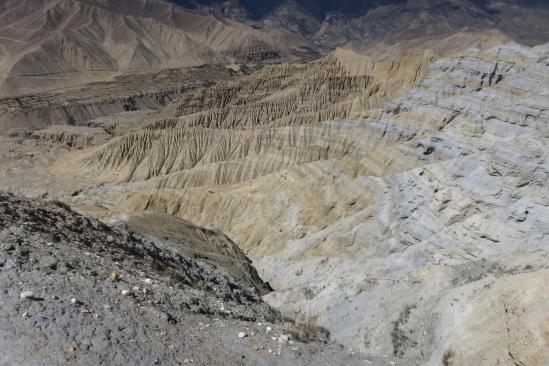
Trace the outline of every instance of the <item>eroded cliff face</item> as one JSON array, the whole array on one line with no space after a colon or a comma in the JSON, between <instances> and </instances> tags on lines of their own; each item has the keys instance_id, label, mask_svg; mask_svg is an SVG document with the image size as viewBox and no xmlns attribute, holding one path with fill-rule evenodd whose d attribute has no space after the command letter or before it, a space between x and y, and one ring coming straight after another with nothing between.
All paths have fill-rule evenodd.
<instances>
[{"instance_id":1,"label":"eroded cliff face","mask_svg":"<svg viewBox=\"0 0 549 366\"><path fill-rule=\"evenodd\" d=\"M244 247L262 277L276 289L265 299L287 315L317 319L338 341L368 354L397 356L407 364L441 364L477 365L480 359L496 364L542 364L547 361L546 283L549 278L547 250L549 219L548 163L549 117L549 45L530 49L509 44L486 51L469 51L463 55L437 60L429 67L418 61L373 65L357 56L338 61L338 54L308 66L273 66L247 78L190 94L162 112L162 118L139 130L73 156L57 165L58 173L69 171L110 183L84 190L70 200L76 206L102 217L125 211L165 212L205 226L218 228Z\"/></svg>"},{"instance_id":2,"label":"eroded cliff face","mask_svg":"<svg viewBox=\"0 0 549 366\"><path fill-rule=\"evenodd\" d=\"M61 174L77 175L89 181L113 183L83 191L74 201L116 210L158 210L229 231L246 248L263 254L274 250L289 238L298 238L324 227L334 220L357 211L356 200L369 200L359 196L361 188L337 181L338 174L365 175L380 175L413 167L418 159L408 154L404 143L422 130L395 125L363 124L357 129L352 121L342 126L316 122L326 115L343 118L353 114L367 114L372 105L379 105L420 80L431 58L429 54L411 55L398 61L390 60L377 64L365 57L345 51L340 51L325 59L309 65L284 65L269 67L249 77L187 94L175 104L167 107L160 115L168 116L101 146L72 155L58 163L55 169ZM294 200L307 207L307 212L288 215L286 204L279 205L275 202ZM342 203L332 195L336 192L348 195ZM304 216L305 224L300 224L300 216ZM333 168L342 173L330 173Z\"/></svg>"},{"instance_id":3,"label":"eroded cliff face","mask_svg":"<svg viewBox=\"0 0 549 366\"><path fill-rule=\"evenodd\" d=\"M256 266L269 269L262 274L283 290L268 297L272 303L291 312L308 311L321 316L339 339L367 352L392 353L413 363L437 365L446 358L450 364L544 364L549 356L544 350L547 344L546 289L549 210L548 169L548 48L523 49L512 45L435 62L420 86L384 108L374 123L403 123L407 125L430 125L435 128L425 135L412 139L407 146L420 162L415 168L379 177L365 176L357 177L368 189L376 192L359 212L336 221L325 229L287 243L281 252L257 260Z\"/></svg>"},{"instance_id":4,"label":"eroded cliff face","mask_svg":"<svg viewBox=\"0 0 549 366\"><path fill-rule=\"evenodd\" d=\"M286 64L267 67L247 77L232 81L218 83L214 86L188 92L159 113L156 120L107 144L74 156L59 166L60 171L82 167L81 173L101 174L101 179L113 181L142 181L157 177L159 181L170 181L170 188L183 188L188 185L221 184L237 183L267 174L294 164L345 156L352 150L364 150L363 144L345 129L335 128L329 124L319 122L335 118L339 119L365 115L421 80L433 56L428 53L411 54L398 60L375 62L366 57L348 51L340 50L326 58L310 64ZM394 139L405 138L395 131ZM400 133L410 136L413 131ZM374 132L373 139L381 132ZM166 183L157 183L166 188ZM264 159L267 154L273 158Z\"/></svg>"}]
</instances>

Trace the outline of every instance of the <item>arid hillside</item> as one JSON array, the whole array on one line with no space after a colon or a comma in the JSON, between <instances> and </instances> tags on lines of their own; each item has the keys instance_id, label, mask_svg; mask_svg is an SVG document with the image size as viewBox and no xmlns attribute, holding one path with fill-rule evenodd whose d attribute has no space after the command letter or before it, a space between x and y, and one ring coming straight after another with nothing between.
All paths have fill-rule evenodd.
<instances>
[{"instance_id":1,"label":"arid hillside","mask_svg":"<svg viewBox=\"0 0 549 366\"><path fill-rule=\"evenodd\" d=\"M319 123L326 120L356 117L382 105L420 80L434 56L427 53L411 54L396 61L373 62L367 57L348 51L340 50L323 59L307 64L286 64L266 67L250 76L191 91L180 96L176 101L154 115L157 119L135 130L96 148L73 154L58 166L59 172L70 171L72 176L79 171L89 179L117 182L139 181L156 182L150 187L181 188L213 184L234 184L263 176L295 164L309 162L322 158L342 157L356 144L351 135L345 137L345 131L338 131Z\"/></svg>"},{"instance_id":2,"label":"arid hillside","mask_svg":"<svg viewBox=\"0 0 549 366\"><path fill-rule=\"evenodd\" d=\"M408 364L438 364L446 357L461 365L475 365L479 356L496 362L505 348L528 364L541 365L548 355L539 350L544 341L543 330L528 325L544 321L543 284L547 278L546 241L548 223L547 112L547 46L530 49L509 45L486 51L475 50L434 61L430 54L412 54L397 61L372 62L369 58L343 50L308 65L281 65L269 67L247 77L188 92L150 118L150 123L100 145L67 155L52 166L54 175L77 178L91 185L65 198L76 209L104 219L131 211L173 215L227 233L251 258L261 277L269 281L275 290L265 298L277 308L295 318L312 318L330 331L335 340L364 353L379 356L390 354ZM487 325L477 338L466 336L478 321ZM497 335L500 324L512 324L507 336ZM523 336L541 346L521 347ZM501 304L501 312L488 312L494 303Z\"/></svg>"},{"instance_id":3,"label":"arid hillside","mask_svg":"<svg viewBox=\"0 0 549 366\"><path fill-rule=\"evenodd\" d=\"M0 6L0 44L4 97L0 98L0 191L0 230L0 271L10 313L1 317L0 343L31 358L9 358L29 362L38 358L28 349L44 349L45 341L30 335L34 323L45 336L53 329L93 332L92 313L108 321L109 336L54 338L55 355L68 362L97 362L94 349L107 361L122 365L121 356L137 362L217 364L422 366L545 365L549 362L548 284L549 274L549 43L530 47L545 37L543 31L526 41L512 23L499 24L512 15L528 17L533 31L542 28L543 4L461 0L377 2L363 14L313 12L298 19L303 28L295 29L285 16L309 9L300 2L284 2L257 17L240 1L218 2L179 1L193 12L163 1L56 0L10 1ZM62 300L73 290L84 304L53 303L41 293L50 285ZM154 279L153 295L119 291L136 287L141 278ZM12 335L24 329L34 347L15 341ZM306 33L320 13L324 18L318 31ZM116 347L137 338L148 346ZM60 266L42 265L42 257L55 257ZM109 279L113 266L128 282ZM153 333L137 322L139 318L153 325ZM113 325L130 322L127 334ZM371 44L360 37L377 36ZM55 315L55 328L46 322Z\"/></svg>"},{"instance_id":4,"label":"arid hillside","mask_svg":"<svg viewBox=\"0 0 549 366\"><path fill-rule=\"evenodd\" d=\"M275 38L266 32L255 30L248 26L222 18L192 14L181 8L159 0L149 1L140 0L129 2L90 0L7 0L0 3L0 70L1 94L13 95L107 79L128 71L187 67L238 62L253 62L292 56L292 48L300 45L299 37L279 35Z\"/></svg>"}]
</instances>

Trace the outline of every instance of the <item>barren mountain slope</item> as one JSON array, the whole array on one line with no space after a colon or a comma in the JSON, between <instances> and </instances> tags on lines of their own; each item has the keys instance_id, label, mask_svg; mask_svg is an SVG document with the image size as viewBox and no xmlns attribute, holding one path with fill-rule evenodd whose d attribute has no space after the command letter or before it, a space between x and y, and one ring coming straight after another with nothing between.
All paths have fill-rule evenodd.
<instances>
[{"instance_id":1,"label":"barren mountain slope","mask_svg":"<svg viewBox=\"0 0 549 366\"><path fill-rule=\"evenodd\" d=\"M83 174L85 178L109 183L80 191L68 200L76 207L102 217L137 211L165 212L207 227L217 227L246 249L262 277L271 283L275 291L265 298L286 314L318 320L338 341L368 354L397 356L407 364L437 364L476 365L480 358L490 363L543 365L548 359L546 297L549 190L548 143L549 45L531 49L509 45L434 61L425 75L421 58L387 67L371 63L345 51L310 65L269 67L250 77L183 96L181 104L169 106L163 113L169 117L104 145L75 154L56 165L59 173ZM391 82L418 86L400 95ZM331 113L329 101L344 107ZM303 75L307 83L296 82L296 75ZM396 94L397 100L382 104Z\"/></svg>"},{"instance_id":2,"label":"barren mountain slope","mask_svg":"<svg viewBox=\"0 0 549 366\"><path fill-rule=\"evenodd\" d=\"M206 249L216 242L228 242L215 233L203 231L200 238L188 231L176 242L137 235L71 212L60 204L32 201L0 193L0 286L2 310L0 314L0 363L6 364L44 365L59 364L93 365L164 364L232 365L246 363L263 365L301 365L330 365L341 361L351 365L377 364L388 365L390 360L370 360L362 356L353 356L340 347L326 342L324 338L290 341L290 331L299 329L294 325L282 322L280 316L261 301L257 291L249 281L236 280L226 273L226 263L207 263L179 253L191 241ZM189 230L197 232L202 229L188 226Z\"/></svg>"},{"instance_id":3,"label":"barren mountain slope","mask_svg":"<svg viewBox=\"0 0 549 366\"><path fill-rule=\"evenodd\" d=\"M299 39L281 41L264 32L255 30L248 26L225 19L192 14L178 7L159 0L123 2L108 0L29 0L20 1L7 0L0 5L0 73L3 95L11 95L56 87L73 85L91 80L98 81L129 70L183 67L239 61L246 62L289 56L292 52L290 47L300 45Z\"/></svg>"},{"instance_id":4,"label":"barren mountain slope","mask_svg":"<svg viewBox=\"0 0 549 366\"><path fill-rule=\"evenodd\" d=\"M212 87L189 91L159 113L156 121L94 149L75 154L59 166L60 171L70 170L73 174L80 170L84 175L88 170L98 179L110 181L138 181L164 175L176 184L176 180L185 185L186 177L196 176L202 184L208 182L221 184L234 183L251 178L240 173L265 175L264 170L276 170L293 163L313 160L318 156L340 156L351 142L342 142L341 147L329 149L320 145L313 150L313 146L331 137L330 128L316 125L319 121L360 115L382 104L420 80L432 58L430 54L411 54L398 60L374 62L367 57L343 49L314 63L269 66L254 74L238 80L218 83ZM226 176L221 171L243 165L235 177ZM276 154L282 152L275 160L262 158L264 154ZM296 139L312 145L303 151Z\"/></svg>"},{"instance_id":5,"label":"barren mountain slope","mask_svg":"<svg viewBox=\"0 0 549 366\"><path fill-rule=\"evenodd\" d=\"M108 301L122 287L88 276L96 265L104 281L116 261L134 282L148 272L161 276L148 257L156 253L179 268L200 273L207 267L221 279L201 281L198 288L174 289L159 283L158 291L177 300L160 302L168 316L145 318L147 322L170 321L172 306L182 321L201 327L212 313L199 320L177 305L191 290L212 301L234 287L224 280L254 286L253 303L242 305L231 291L236 310L256 312L248 320L272 313L256 295L274 288L264 299L285 315L329 330L333 339L372 357L375 365L393 362L404 365L545 365L549 360L547 283L549 279L549 44L533 48L511 44L485 49L520 34L512 15L528 16L534 29L544 29L532 7L508 7L508 2L412 1L380 6L351 18L329 13L319 24L307 17L305 28L321 27L308 37L327 49L367 37L375 40L370 57L341 48L315 62L269 65L249 75L233 78L225 67L195 67L205 63L248 62L289 55L308 43L297 33L259 31L227 19L193 14L160 1L68 0L7 1L0 6L0 62L6 74L5 94L64 85L63 89L0 99L0 131L11 129L11 136L0 136L0 187L31 196L58 197L74 209L123 228L116 236L124 257L105 244L107 230L101 223L49 205L41 211L38 203L3 195L5 259L2 265L10 309L27 311L26 317L4 317L12 334L45 307L41 302L18 302L16 278L23 278L24 285L67 291L71 288L95 288ZM52 252L64 261L90 256L91 263L70 268L78 279L58 286L62 274L37 268L33 252L45 257L51 232L40 230L40 215L50 219L53 212L55 226L75 240L54 242ZM326 354L314 359L317 343L304 350L303 362L347 363L358 360L330 346ZM169 327L178 359L162 351L167 363L174 363L189 350L205 350L199 342L182 345L189 333ZM219 362L233 362L223 356L236 341L224 331L206 330L204 338L215 340L207 347L221 347ZM248 362L272 363L274 355L245 337ZM141 295L116 302L115 310L140 308ZM144 356L141 349L130 348L137 361L152 362L157 349ZM256 331L256 324L227 322L230 331L238 333L237 326ZM162 238L135 240L124 228ZM291 29L290 11L279 7L276 14ZM91 291L82 291L85 300L102 309ZM278 361L292 364L293 350L289 347ZM132 310L122 318L124 323L137 321ZM204 290L221 280L217 295ZM95 249L113 256L94 258ZM480 16L481 27L461 29L477 21ZM449 3L455 18L444 17ZM209 302L190 302L201 310ZM85 223L82 234L72 223ZM32 230L21 223L30 217ZM271 340L263 332L258 343ZM503 9L493 18L495 4ZM104 240L90 241L86 233ZM129 334L147 331L139 326ZM511 20L504 28L498 19ZM81 348L90 344L77 339Z\"/></svg>"}]
</instances>

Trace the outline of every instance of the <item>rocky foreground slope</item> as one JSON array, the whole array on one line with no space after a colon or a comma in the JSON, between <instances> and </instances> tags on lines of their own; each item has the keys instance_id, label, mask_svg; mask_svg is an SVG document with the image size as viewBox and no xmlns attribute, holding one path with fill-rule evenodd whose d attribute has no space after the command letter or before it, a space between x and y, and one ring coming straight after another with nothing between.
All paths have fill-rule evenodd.
<instances>
[{"instance_id":1,"label":"rocky foreground slope","mask_svg":"<svg viewBox=\"0 0 549 366\"><path fill-rule=\"evenodd\" d=\"M327 343L322 332L313 333L281 321L280 315L260 299L259 295L265 288L265 284L233 279L222 266L195 259L178 252L185 244L141 236L74 213L59 203L32 201L0 193L0 363L34 365L68 364L89 365L166 364L230 365L243 364L331 365L341 362L348 364L389 364L388 360L375 361L352 355L340 347ZM200 248L204 250L219 238L203 230ZM198 228L188 228L188 240L196 244ZM228 256L238 251L237 247L223 253ZM248 275L255 271L250 266Z\"/></svg>"},{"instance_id":2,"label":"rocky foreground slope","mask_svg":"<svg viewBox=\"0 0 549 366\"><path fill-rule=\"evenodd\" d=\"M527 48L511 44L486 51L472 50L464 54L435 61L424 74L416 66L411 89L397 92L379 104L367 102L386 95L381 87L372 89L376 76L357 78L357 70L371 70L368 63L338 61L342 74L327 77L325 83L291 84L281 93L246 99L235 98L226 85L216 86L163 111L165 119L101 146L73 155L56 165L58 174L79 175L105 183L79 192L66 199L79 208L102 217L137 211L168 213L208 227L220 228L244 248L261 275L275 290L264 298L284 314L313 320L330 330L332 338L366 354L397 357L406 364L453 365L545 365L549 359L547 311L549 200L549 113L549 45ZM300 118L315 107L308 95L322 96L340 106L353 99L352 109L341 108L343 119ZM232 117L244 110L255 111L242 125L234 125ZM247 81L262 96L261 73ZM278 76L269 82L284 83L293 78ZM220 91L221 99L209 99L208 94ZM272 120L256 117L265 115L282 116Z\"/></svg>"}]
</instances>

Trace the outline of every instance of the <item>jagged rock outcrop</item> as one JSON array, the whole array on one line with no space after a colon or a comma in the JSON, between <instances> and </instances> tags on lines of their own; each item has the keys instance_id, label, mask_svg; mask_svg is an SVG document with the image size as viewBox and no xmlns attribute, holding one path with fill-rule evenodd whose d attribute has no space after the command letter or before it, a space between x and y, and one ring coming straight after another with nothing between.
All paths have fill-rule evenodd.
<instances>
[{"instance_id":1,"label":"jagged rock outcrop","mask_svg":"<svg viewBox=\"0 0 549 366\"><path fill-rule=\"evenodd\" d=\"M428 53L411 53L403 56L397 60L374 61L366 56L340 49L323 59L304 65L294 64L270 66L246 78L226 83L221 83L197 93L190 93L179 100L175 116L180 118L176 126L193 126L231 128L241 128L268 124L278 126L301 124L321 121L336 118L345 118L357 111L377 107L400 91L420 80L430 62L435 57Z\"/></svg>"}]
</instances>

